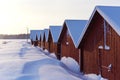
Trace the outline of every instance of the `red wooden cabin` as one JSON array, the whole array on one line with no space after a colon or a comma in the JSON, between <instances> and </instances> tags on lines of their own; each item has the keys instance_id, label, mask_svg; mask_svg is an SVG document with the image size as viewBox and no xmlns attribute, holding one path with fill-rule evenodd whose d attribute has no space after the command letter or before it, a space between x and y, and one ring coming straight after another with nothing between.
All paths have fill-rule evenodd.
<instances>
[{"instance_id":1,"label":"red wooden cabin","mask_svg":"<svg viewBox=\"0 0 120 80\"><path fill-rule=\"evenodd\" d=\"M74 59L78 62L79 65L80 61L80 55L78 47L77 49L78 42L82 32L83 31L87 21L85 20L65 20L62 28L62 31L59 38L58 42L61 43L61 56L64 57L62 56L71 57Z\"/></svg>"},{"instance_id":2,"label":"red wooden cabin","mask_svg":"<svg viewBox=\"0 0 120 80\"><path fill-rule=\"evenodd\" d=\"M79 42L79 46L78 46L81 50L82 58L82 62L81 62L83 66L82 67L82 71L85 73L93 73L100 74L104 77L110 80L119 80L120 78L120 44L120 7L106 6L97 6L94 10L91 16L84 32L82 37L81 38Z\"/></svg>"},{"instance_id":3,"label":"red wooden cabin","mask_svg":"<svg viewBox=\"0 0 120 80\"><path fill-rule=\"evenodd\" d=\"M45 40L43 39L44 37L44 30L41 30L40 33L40 39L39 40L40 46L43 50L45 45Z\"/></svg>"},{"instance_id":4,"label":"red wooden cabin","mask_svg":"<svg viewBox=\"0 0 120 80\"><path fill-rule=\"evenodd\" d=\"M33 35L34 37L33 33L33 30L30 30L30 38L32 46L34 44Z\"/></svg>"},{"instance_id":5,"label":"red wooden cabin","mask_svg":"<svg viewBox=\"0 0 120 80\"><path fill-rule=\"evenodd\" d=\"M35 46L38 46L38 40L37 33L40 31L38 30L30 30L30 34L31 44Z\"/></svg>"},{"instance_id":6,"label":"red wooden cabin","mask_svg":"<svg viewBox=\"0 0 120 80\"><path fill-rule=\"evenodd\" d=\"M48 39L49 33L49 29L45 29L44 32L45 30L44 34L45 44L45 49L49 50L49 44Z\"/></svg>"},{"instance_id":7,"label":"red wooden cabin","mask_svg":"<svg viewBox=\"0 0 120 80\"><path fill-rule=\"evenodd\" d=\"M60 49L60 45L58 43L58 39L61 32L62 27L60 26L50 26L50 28L48 29L50 29L48 38L49 46L49 52L54 53L55 53L58 59L60 59L60 54L58 52L60 51L59 47Z\"/></svg>"},{"instance_id":8,"label":"red wooden cabin","mask_svg":"<svg viewBox=\"0 0 120 80\"><path fill-rule=\"evenodd\" d=\"M37 44L40 48L41 46L41 40L40 33L41 35L41 30L38 30L36 33L38 40Z\"/></svg>"}]
</instances>

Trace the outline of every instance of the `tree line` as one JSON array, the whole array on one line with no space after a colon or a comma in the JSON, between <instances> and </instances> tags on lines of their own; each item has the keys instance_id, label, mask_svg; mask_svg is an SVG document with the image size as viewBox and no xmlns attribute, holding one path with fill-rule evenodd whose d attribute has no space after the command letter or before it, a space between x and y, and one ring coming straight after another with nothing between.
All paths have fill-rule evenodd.
<instances>
[{"instance_id":1,"label":"tree line","mask_svg":"<svg viewBox=\"0 0 120 80\"><path fill-rule=\"evenodd\" d=\"M31 34L22 34L10 35L4 34L0 34L0 39L25 39L29 38L29 35Z\"/></svg>"}]
</instances>

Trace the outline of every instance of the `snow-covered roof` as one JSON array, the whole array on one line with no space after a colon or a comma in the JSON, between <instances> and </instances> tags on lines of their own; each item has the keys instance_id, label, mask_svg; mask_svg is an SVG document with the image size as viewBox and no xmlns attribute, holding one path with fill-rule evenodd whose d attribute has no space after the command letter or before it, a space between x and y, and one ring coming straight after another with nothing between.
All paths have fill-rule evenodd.
<instances>
[{"instance_id":1,"label":"snow-covered roof","mask_svg":"<svg viewBox=\"0 0 120 80\"><path fill-rule=\"evenodd\" d=\"M119 7L111 6L97 6L96 9L101 15L103 18L104 16L104 18L112 27L117 33L120 37L120 5Z\"/></svg>"},{"instance_id":2,"label":"snow-covered roof","mask_svg":"<svg viewBox=\"0 0 120 80\"><path fill-rule=\"evenodd\" d=\"M38 38L37 34L40 33L40 30L30 30L30 39L34 41L36 41L36 35Z\"/></svg>"},{"instance_id":3,"label":"snow-covered roof","mask_svg":"<svg viewBox=\"0 0 120 80\"><path fill-rule=\"evenodd\" d=\"M67 27L69 33L72 39L75 46L76 48L78 44L78 42L79 41L81 34L82 36L83 29L84 29L87 22L87 20L65 20L65 23Z\"/></svg>"},{"instance_id":4,"label":"snow-covered roof","mask_svg":"<svg viewBox=\"0 0 120 80\"><path fill-rule=\"evenodd\" d=\"M46 43L48 41L49 31L49 29L45 29L45 31L44 29L45 33Z\"/></svg>"},{"instance_id":5,"label":"snow-covered roof","mask_svg":"<svg viewBox=\"0 0 120 80\"><path fill-rule=\"evenodd\" d=\"M62 26L50 26L50 31L52 35L53 41L54 42L56 43L56 41L57 43L62 29Z\"/></svg>"},{"instance_id":6,"label":"snow-covered roof","mask_svg":"<svg viewBox=\"0 0 120 80\"><path fill-rule=\"evenodd\" d=\"M81 41L83 36L84 36L85 33L92 19L96 12L97 12L108 22L117 33L120 37L120 6L96 6L87 24L82 36L80 39L79 43L79 45Z\"/></svg>"}]
</instances>

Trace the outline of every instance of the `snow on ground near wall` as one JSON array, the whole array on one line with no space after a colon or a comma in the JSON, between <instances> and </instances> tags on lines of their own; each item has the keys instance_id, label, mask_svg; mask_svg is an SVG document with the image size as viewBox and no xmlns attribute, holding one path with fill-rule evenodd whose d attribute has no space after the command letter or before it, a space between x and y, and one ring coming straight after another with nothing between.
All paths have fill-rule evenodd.
<instances>
[{"instance_id":1,"label":"snow on ground near wall","mask_svg":"<svg viewBox=\"0 0 120 80\"><path fill-rule=\"evenodd\" d=\"M62 57L61 62L64 62L62 63L66 64L67 67L73 71L73 72L78 73L80 72L80 66L79 65L73 58L69 57Z\"/></svg>"},{"instance_id":2,"label":"snow on ground near wall","mask_svg":"<svg viewBox=\"0 0 120 80\"><path fill-rule=\"evenodd\" d=\"M57 59L57 58L55 54L56 53L50 53L50 55L49 56L55 59Z\"/></svg>"},{"instance_id":3,"label":"snow on ground near wall","mask_svg":"<svg viewBox=\"0 0 120 80\"><path fill-rule=\"evenodd\" d=\"M87 74L83 75L86 77L86 80L107 80L109 79L102 78L101 75L91 74Z\"/></svg>"},{"instance_id":4,"label":"snow on ground near wall","mask_svg":"<svg viewBox=\"0 0 120 80\"><path fill-rule=\"evenodd\" d=\"M37 47L32 46L31 44L27 44L26 41L27 40L0 40L0 80L94 80L91 75L85 75L85 76L79 73L74 73L74 70L77 71L78 69L78 67L74 67L76 69L72 69L73 67L73 65L76 66L78 66L75 61L70 58L62 58L62 61L60 61L56 59L54 54L50 55L41 49ZM68 66L68 60L70 61L69 64L74 64ZM95 75L95 76L99 77L96 75ZM99 78L98 80L100 80ZM71 66L71 69L70 67Z\"/></svg>"}]
</instances>

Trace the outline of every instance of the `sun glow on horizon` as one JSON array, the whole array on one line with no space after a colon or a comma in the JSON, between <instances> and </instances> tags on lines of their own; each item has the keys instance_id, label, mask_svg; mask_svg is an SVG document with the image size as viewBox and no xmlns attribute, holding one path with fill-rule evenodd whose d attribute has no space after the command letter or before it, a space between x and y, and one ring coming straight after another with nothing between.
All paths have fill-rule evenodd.
<instances>
[{"instance_id":1,"label":"sun glow on horizon","mask_svg":"<svg viewBox=\"0 0 120 80\"><path fill-rule=\"evenodd\" d=\"M104 0L99 1L97 0L52 0L48 2L48 0L0 0L0 34L19 34L26 33L26 27L28 27L30 31L30 29L40 29L49 28L49 25L63 25L64 20L67 19L89 19L90 16L96 4L97 5L101 5L99 4L106 5L120 5L120 1L118 0L113 1L113 0L106 1Z\"/></svg>"}]
</instances>

